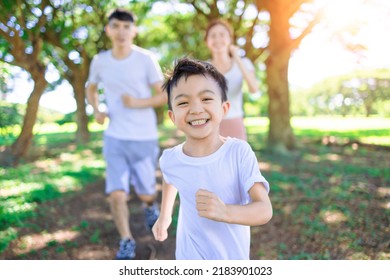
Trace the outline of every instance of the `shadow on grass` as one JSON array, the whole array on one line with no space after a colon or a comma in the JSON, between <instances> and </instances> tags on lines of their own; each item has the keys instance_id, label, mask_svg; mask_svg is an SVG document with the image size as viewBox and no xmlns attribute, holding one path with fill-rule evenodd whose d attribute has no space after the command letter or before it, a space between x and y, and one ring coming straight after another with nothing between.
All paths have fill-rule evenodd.
<instances>
[{"instance_id":1,"label":"shadow on grass","mask_svg":"<svg viewBox=\"0 0 390 280\"><path fill-rule=\"evenodd\" d=\"M271 186L270 196L274 209L274 216L268 224L260 227L252 227L252 259L390 259L390 172L388 168L390 164L389 152L385 149L368 149L360 147L354 149L350 146L326 146L317 141L307 142L289 155L276 155L268 153L259 143L264 143L265 136L250 135L249 139L252 145L257 147L256 152L263 175L267 178Z\"/></svg>"}]
</instances>

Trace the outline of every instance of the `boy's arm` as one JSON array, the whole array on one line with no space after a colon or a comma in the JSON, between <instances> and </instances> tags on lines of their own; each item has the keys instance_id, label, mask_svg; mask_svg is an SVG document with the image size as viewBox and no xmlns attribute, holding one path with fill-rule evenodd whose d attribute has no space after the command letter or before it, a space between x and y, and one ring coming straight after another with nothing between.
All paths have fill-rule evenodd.
<instances>
[{"instance_id":1,"label":"boy's arm","mask_svg":"<svg viewBox=\"0 0 390 280\"><path fill-rule=\"evenodd\" d=\"M168 236L167 230L171 223L172 219L172 215L173 207L177 193L177 189L172 185L168 184L163 180L162 189L162 199L160 213L159 217L152 229L154 236L157 241L164 241Z\"/></svg>"},{"instance_id":2,"label":"boy's arm","mask_svg":"<svg viewBox=\"0 0 390 280\"><path fill-rule=\"evenodd\" d=\"M265 224L272 218L272 206L266 189L262 183L256 182L249 191L252 202L246 205L241 205L225 204L218 196L213 193L203 189L199 190L196 195L197 209L200 216L220 222L253 226Z\"/></svg>"},{"instance_id":3,"label":"boy's arm","mask_svg":"<svg viewBox=\"0 0 390 280\"><path fill-rule=\"evenodd\" d=\"M152 85L153 90L154 89L155 93L152 97L146 98L136 98L130 95L122 95L122 101L125 106L129 108L138 108L155 107L159 107L167 103L167 95L162 89L163 82L158 82Z\"/></svg>"}]
</instances>

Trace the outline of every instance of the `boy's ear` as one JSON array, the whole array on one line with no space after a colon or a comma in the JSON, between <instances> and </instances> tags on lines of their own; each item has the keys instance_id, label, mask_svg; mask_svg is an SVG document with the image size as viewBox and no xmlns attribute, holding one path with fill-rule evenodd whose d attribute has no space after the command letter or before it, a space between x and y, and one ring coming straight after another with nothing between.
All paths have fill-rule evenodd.
<instances>
[{"instance_id":1,"label":"boy's ear","mask_svg":"<svg viewBox=\"0 0 390 280\"><path fill-rule=\"evenodd\" d=\"M175 123L175 116L172 110L168 110L168 114L172 122Z\"/></svg>"},{"instance_id":2,"label":"boy's ear","mask_svg":"<svg viewBox=\"0 0 390 280\"><path fill-rule=\"evenodd\" d=\"M226 116L229 111L230 107L230 105L231 105L229 101L224 101L226 102L222 102L224 103L222 104L224 116Z\"/></svg>"}]
</instances>

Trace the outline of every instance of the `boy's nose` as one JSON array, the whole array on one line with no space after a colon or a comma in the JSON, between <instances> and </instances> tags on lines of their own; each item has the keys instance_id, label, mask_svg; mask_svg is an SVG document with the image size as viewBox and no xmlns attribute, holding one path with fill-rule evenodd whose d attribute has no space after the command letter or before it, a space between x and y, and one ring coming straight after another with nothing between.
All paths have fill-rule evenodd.
<instances>
[{"instance_id":1,"label":"boy's nose","mask_svg":"<svg viewBox=\"0 0 390 280\"><path fill-rule=\"evenodd\" d=\"M192 102L190 108L190 113L193 114L198 114L203 112L204 111L203 108L202 104L199 102Z\"/></svg>"}]
</instances>

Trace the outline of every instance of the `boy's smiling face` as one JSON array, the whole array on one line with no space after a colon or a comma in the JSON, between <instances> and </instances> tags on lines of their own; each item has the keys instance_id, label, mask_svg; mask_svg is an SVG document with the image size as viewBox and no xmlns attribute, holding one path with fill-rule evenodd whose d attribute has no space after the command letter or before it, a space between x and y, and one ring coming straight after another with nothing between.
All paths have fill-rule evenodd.
<instances>
[{"instance_id":1,"label":"boy's smiling face","mask_svg":"<svg viewBox=\"0 0 390 280\"><path fill-rule=\"evenodd\" d=\"M169 111L169 116L176 126L186 134L187 139L203 139L207 137L219 135L219 127L220 123L229 110L230 105L228 101L222 102L221 94L221 90L215 80L208 76L198 75L193 75L186 78L182 77L172 89L171 94L171 100L172 110Z\"/></svg>"}]
</instances>

